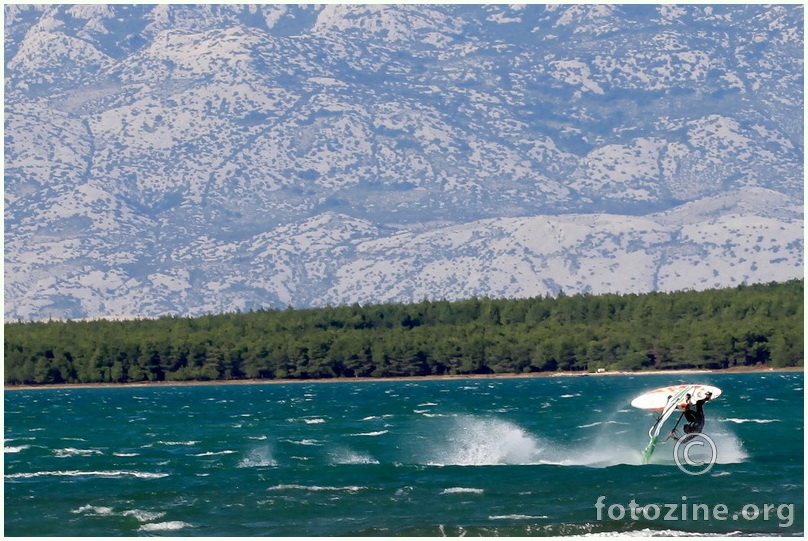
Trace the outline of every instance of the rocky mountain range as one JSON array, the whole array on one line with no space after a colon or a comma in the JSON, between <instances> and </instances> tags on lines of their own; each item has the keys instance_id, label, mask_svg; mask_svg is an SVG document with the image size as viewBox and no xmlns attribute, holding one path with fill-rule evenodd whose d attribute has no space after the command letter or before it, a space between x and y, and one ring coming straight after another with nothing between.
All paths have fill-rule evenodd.
<instances>
[{"instance_id":1,"label":"rocky mountain range","mask_svg":"<svg viewBox=\"0 0 808 541\"><path fill-rule=\"evenodd\" d=\"M803 277L804 103L804 22L802 5L321 5L113 5L4 5L4 295L5 321L62 318L186 316L241 310L468 298L703 289Z\"/></svg>"}]
</instances>

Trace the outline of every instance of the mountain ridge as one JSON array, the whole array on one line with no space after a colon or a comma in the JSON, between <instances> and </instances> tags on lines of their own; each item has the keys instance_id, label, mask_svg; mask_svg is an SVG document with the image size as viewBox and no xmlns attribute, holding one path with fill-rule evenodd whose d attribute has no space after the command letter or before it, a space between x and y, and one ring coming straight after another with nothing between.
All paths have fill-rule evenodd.
<instances>
[{"instance_id":1,"label":"mountain ridge","mask_svg":"<svg viewBox=\"0 0 808 541\"><path fill-rule=\"evenodd\" d=\"M491 296L695 289L801 277L803 272L803 6L427 6L111 6L5 6L5 320L204 313L258 308ZM575 231L550 252L554 230Z\"/></svg>"}]
</instances>

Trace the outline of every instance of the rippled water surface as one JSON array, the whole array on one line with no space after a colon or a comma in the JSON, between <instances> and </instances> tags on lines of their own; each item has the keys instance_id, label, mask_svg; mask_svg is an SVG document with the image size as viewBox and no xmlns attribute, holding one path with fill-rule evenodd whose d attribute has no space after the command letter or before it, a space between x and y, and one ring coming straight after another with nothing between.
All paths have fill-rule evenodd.
<instances>
[{"instance_id":1,"label":"rippled water surface","mask_svg":"<svg viewBox=\"0 0 808 541\"><path fill-rule=\"evenodd\" d=\"M15 390L5 391L5 536L117 536L150 535L214 536L323 535L425 536L454 535L714 534L727 535L769 534L800 535L804 530L804 397L802 372L739 374L608 376L180 386ZM631 398L649 389L679 383L708 383L722 388L724 395L708 405L705 431L716 443L718 461L705 475L687 476L674 464L673 441L658 446L651 465L640 464L652 416L629 406ZM698 504L709 506L710 517L682 515ZM712 513L720 505L727 506L727 516Z\"/></svg>"}]
</instances>

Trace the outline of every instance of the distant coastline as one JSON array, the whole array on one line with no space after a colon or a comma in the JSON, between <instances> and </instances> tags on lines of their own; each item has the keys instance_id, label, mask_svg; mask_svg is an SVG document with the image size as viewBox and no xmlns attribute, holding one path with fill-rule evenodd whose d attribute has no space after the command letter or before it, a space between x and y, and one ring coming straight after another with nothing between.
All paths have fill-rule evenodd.
<instances>
[{"instance_id":1,"label":"distant coastline","mask_svg":"<svg viewBox=\"0 0 808 541\"><path fill-rule=\"evenodd\" d=\"M30 385L4 385L4 391L42 389L105 388L220 385L281 384L359 382L451 380L479 379L483 380L546 377L578 377L670 375L687 374L752 373L785 372L804 372L803 366L778 368L749 366L737 366L724 369L699 369L622 371L586 372L551 372L439 375L390 377L317 378L305 379L242 379L195 381L148 381L132 383L69 383Z\"/></svg>"}]
</instances>

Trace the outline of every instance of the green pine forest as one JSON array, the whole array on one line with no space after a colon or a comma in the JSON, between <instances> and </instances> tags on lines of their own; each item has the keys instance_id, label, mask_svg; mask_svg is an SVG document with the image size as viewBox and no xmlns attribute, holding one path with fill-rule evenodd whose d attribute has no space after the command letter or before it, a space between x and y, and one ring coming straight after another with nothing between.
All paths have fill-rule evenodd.
<instances>
[{"instance_id":1,"label":"green pine forest","mask_svg":"<svg viewBox=\"0 0 808 541\"><path fill-rule=\"evenodd\" d=\"M208 380L343 378L577 371L724 368L765 364L771 367L803 366L803 279L788 282L738 286L730 289L666 293L582 295L520 299L473 298L461 301L426 301L411 304L359 305L306 309L264 310L197 317L162 317L158 319L26 322L4 324L4 375L6 384L113 383Z\"/></svg>"}]
</instances>

